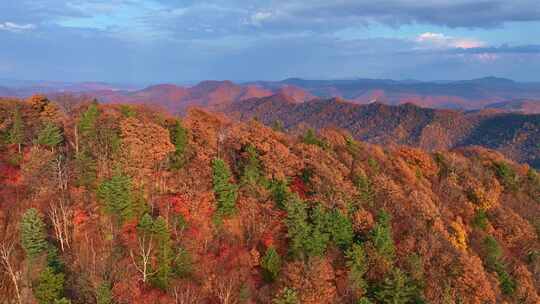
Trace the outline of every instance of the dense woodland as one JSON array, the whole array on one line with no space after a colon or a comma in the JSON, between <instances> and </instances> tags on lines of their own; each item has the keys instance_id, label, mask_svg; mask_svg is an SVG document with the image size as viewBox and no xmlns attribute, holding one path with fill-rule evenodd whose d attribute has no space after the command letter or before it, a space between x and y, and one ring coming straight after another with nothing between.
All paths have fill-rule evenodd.
<instances>
[{"instance_id":1,"label":"dense woodland","mask_svg":"<svg viewBox=\"0 0 540 304\"><path fill-rule=\"evenodd\" d=\"M378 102L361 105L339 98L323 99L300 103L292 101L288 96L273 95L269 97L255 98L241 102L236 102L226 107L223 111L239 120L248 120L256 118L263 123L271 126L278 122L286 130L311 128L320 129L331 127L337 127L348 131L356 139L382 145L390 143L413 146L430 151L445 150L468 146L477 145L499 151L508 158L521 163L527 163L533 167L540 169L540 114L532 115L490 110L470 111L433 109L421 107L411 103L394 106Z\"/></svg>"},{"instance_id":2,"label":"dense woodland","mask_svg":"<svg viewBox=\"0 0 540 304\"><path fill-rule=\"evenodd\" d=\"M308 130L301 134L287 134L278 127L270 128L255 120L239 123L220 115L192 108L183 119L142 105L108 104L64 98L53 101L38 95L25 100L0 100L0 304L133 303L267 303L280 304L351 303L358 304L455 303L540 303L540 175L528 166L514 163L496 152L478 147L427 153L418 149L396 145L378 146L354 140L347 132L336 129Z\"/></svg>"}]
</instances>

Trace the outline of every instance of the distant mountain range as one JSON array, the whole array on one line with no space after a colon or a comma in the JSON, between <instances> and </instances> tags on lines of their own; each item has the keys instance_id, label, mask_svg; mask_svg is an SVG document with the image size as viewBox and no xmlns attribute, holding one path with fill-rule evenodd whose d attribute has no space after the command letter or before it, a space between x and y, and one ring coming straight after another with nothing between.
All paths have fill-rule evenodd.
<instances>
[{"instance_id":1,"label":"distant mountain range","mask_svg":"<svg viewBox=\"0 0 540 304\"><path fill-rule=\"evenodd\" d=\"M90 90L79 92L71 92L72 94L83 95L94 98L106 103L125 103L148 104L159 106L173 113L184 113L187 108L194 106L203 107L208 109L217 110L224 108L233 103L259 97L265 97L274 95L285 96L289 100L295 102L303 102L318 98L306 91L297 87L290 85L284 85L278 88L273 89L269 89L256 85L249 84L241 85L228 81L204 81L194 86L188 87L180 86L173 84L162 84L150 86L139 90L114 90L110 89ZM57 93L51 93L50 96L54 96Z\"/></svg>"},{"instance_id":2,"label":"distant mountain range","mask_svg":"<svg viewBox=\"0 0 540 304\"><path fill-rule=\"evenodd\" d=\"M529 113L539 113L540 93L540 83L524 83L502 78L487 77L478 79L458 81L434 81L430 82L411 80L400 81L383 79L319 80L308 80L297 78L292 78L281 81L257 81L238 84L228 81L204 81L193 86L181 86L174 84L160 84L143 88L139 86L111 84L98 82L74 83L50 82L33 82L0 80L0 96L9 96L24 97L37 93L55 94L60 92L65 93L84 94L95 97L105 102L128 102L157 104L172 112L184 112L187 107L196 106L219 108L235 102L256 97L264 97L276 94L288 96L297 103L319 98L341 97L354 103L367 104L376 101L391 105L411 103L425 107L444 109L462 109L469 110L489 108L507 111Z\"/></svg>"},{"instance_id":3,"label":"distant mountain range","mask_svg":"<svg viewBox=\"0 0 540 304\"><path fill-rule=\"evenodd\" d=\"M402 144L419 147L430 151L451 149L464 146L479 145L500 151L508 157L521 162L526 162L536 167L540 167L540 115L527 115L490 110L468 111L423 108L409 103L397 106L387 105L377 102L366 105L355 104L339 98L321 99L299 104L277 95L263 98L256 98L233 104L223 111L240 120L249 120L255 118L269 126L279 121L284 128L292 130L302 130L310 127L315 129L334 128L344 129L350 132L355 138L378 144Z\"/></svg>"},{"instance_id":4,"label":"distant mountain range","mask_svg":"<svg viewBox=\"0 0 540 304\"><path fill-rule=\"evenodd\" d=\"M540 83L523 83L503 78L487 77L478 79L458 81L445 81L425 82L412 80L400 81L381 79L331 80L308 80L293 78L277 82L254 82L259 85L266 88L272 88L284 85L293 85L303 89L316 96L324 98L341 97L357 103L364 104L377 101L389 104L395 104L412 103L426 107L437 108L472 109L480 109L490 104L518 99L540 100Z\"/></svg>"},{"instance_id":5,"label":"distant mountain range","mask_svg":"<svg viewBox=\"0 0 540 304\"><path fill-rule=\"evenodd\" d=\"M540 167L540 115L531 115L540 112L540 84L515 82L511 80L490 77L468 81L430 82L359 79L333 81L292 79L276 82L257 82L238 84L228 81L204 81L193 86L181 86L173 84L162 84L141 88L117 86L101 83L84 83L76 84L48 83L0 88L0 96L24 96L39 92L46 93L52 100L56 95L68 93L97 99L106 103L124 103L149 104L161 107L173 113L182 114L190 107L195 106L226 113L242 120L256 118L269 125L279 120L288 129L301 130L307 127L318 129L336 127L347 130L358 139L380 144L405 144L429 150L449 149L464 146L479 145L498 150L512 159Z\"/></svg>"}]
</instances>

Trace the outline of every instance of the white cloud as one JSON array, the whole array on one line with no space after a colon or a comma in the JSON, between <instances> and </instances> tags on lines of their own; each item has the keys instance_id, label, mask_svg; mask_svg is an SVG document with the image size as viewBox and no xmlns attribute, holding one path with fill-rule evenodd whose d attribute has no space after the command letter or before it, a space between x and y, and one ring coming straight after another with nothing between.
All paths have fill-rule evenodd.
<instances>
[{"instance_id":1,"label":"white cloud","mask_svg":"<svg viewBox=\"0 0 540 304\"><path fill-rule=\"evenodd\" d=\"M32 30L36 28L37 27L33 24L19 24L11 22L2 22L4 23L0 23L0 30L3 30L13 32L18 32Z\"/></svg>"},{"instance_id":2,"label":"white cloud","mask_svg":"<svg viewBox=\"0 0 540 304\"><path fill-rule=\"evenodd\" d=\"M482 47L486 45L485 42L476 39L470 38L466 38L447 36L445 34L441 33L426 32L421 34L416 37L416 41L423 47L432 48L459 48L466 49Z\"/></svg>"},{"instance_id":3,"label":"white cloud","mask_svg":"<svg viewBox=\"0 0 540 304\"><path fill-rule=\"evenodd\" d=\"M251 20L251 24L254 25L258 26L262 24L261 23L268 19L272 18L273 14L270 12L264 12L260 11L262 12L257 12L254 14L252 14L250 20Z\"/></svg>"}]
</instances>

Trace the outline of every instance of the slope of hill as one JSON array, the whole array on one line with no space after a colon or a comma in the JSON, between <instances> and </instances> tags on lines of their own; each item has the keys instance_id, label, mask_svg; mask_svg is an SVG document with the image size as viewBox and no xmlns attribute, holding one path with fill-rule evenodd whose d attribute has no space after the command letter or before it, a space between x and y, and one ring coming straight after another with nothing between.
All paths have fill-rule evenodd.
<instances>
[{"instance_id":1,"label":"slope of hill","mask_svg":"<svg viewBox=\"0 0 540 304\"><path fill-rule=\"evenodd\" d=\"M540 288L540 175L525 165L515 164L492 150L469 148L434 154L403 146L379 146L353 140L337 129L297 136L275 131L256 121L241 123L193 108L182 121L166 113L156 112L142 106L83 104L66 114L46 99L37 96L27 101L0 101L0 265L0 299L13 299L22 303L196 303L299 303L306 304L351 303L538 303ZM441 114L432 110L424 112L413 106L391 107L369 105L371 111L399 111L426 123ZM350 108L348 103L332 101L341 109ZM417 130L403 119L402 129ZM324 109L325 101L313 104Z\"/></svg>"},{"instance_id":2,"label":"slope of hill","mask_svg":"<svg viewBox=\"0 0 540 304\"><path fill-rule=\"evenodd\" d=\"M358 103L368 103L374 100L390 104L412 103L423 106L435 108L447 108L480 109L487 104L520 98L540 99L540 83L521 83L506 79L493 77L461 81L432 82L410 81L403 81L368 79L338 80L308 80L293 78L277 82L254 82L264 87L273 88L285 85L293 85L306 90L312 94L324 98L335 97L339 96Z\"/></svg>"},{"instance_id":3,"label":"slope of hill","mask_svg":"<svg viewBox=\"0 0 540 304\"><path fill-rule=\"evenodd\" d=\"M122 102L126 103L149 104L159 106L174 113L184 113L187 108L191 106L199 106L214 109L219 109L227 106L232 103L252 98L269 96L273 94L271 91L252 85L243 86L237 85L229 81L204 81L192 87L184 87L171 84L164 84L151 86L138 91L97 91L84 93L86 95L91 96L96 98L103 102L114 103Z\"/></svg>"},{"instance_id":4,"label":"slope of hill","mask_svg":"<svg viewBox=\"0 0 540 304\"><path fill-rule=\"evenodd\" d=\"M526 162L540 168L540 115L526 115L485 111L466 112L423 108L410 104L391 106L378 103L359 105L338 98L314 100L308 103L296 104L275 96L256 99L234 104L226 110L231 115L242 120L248 120L255 117L265 124L270 125L280 120L285 128L290 129L312 127L318 129L334 127L348 130L355 138L373 143L384 144L394 143L414 146L429 150L447 149L467 145L480 145L499 150L507 156L521 162Z\"/></svg>"},{"instance_id":5,"label":"slope of hill","mask_svg":"<svg viewBox=\"0 0 540 304\"><path fill-rule=\"evenodd\" d=\"M172 84L160 84L141 89L134 86L117 85L97 82L75 83L51 82L23 82L0 80L0 85L10 89L9 95L23 97L38 93L51 95L66 92L92 96L107 102L150 103L156 105L160 105L170 111L181 113L185 112L186 108L192 105L215 108L222 108L230 103L255 97L263 97L275 94L288 95L298 102L310 101L316 97L324 98L341 97L359 104L366 104L376 101L388 104L400 104L411 103L421 106L434 108L471 110L495 107L504 111L516 111L516 106L524 113L536 113L538 107L529 101L540 99L540 83L522 83L502 78L486 77L484 78L461 81L438 81L426 82L411 80L399 81L383 79L321 80L308 80L293 78L274 82L260 81L237 84L227 81L205 81L193 86L179 86ZM527 101L518 106L517 101ZM0 92L1 97L9 94Z\"/></svg>"},{"instance_id":6,"label":"slope of hill","mask_svg":"<svg viewBox=\"0 0 540 304\"><path fill-rule=\"evenodd\" d=\"M486 109L496 109L509 112L515 112L527 114L540 114L540 100L526 100L520 99L522 100L513 100L490 104L485 106Z\"/></svg>"}]
</instances>

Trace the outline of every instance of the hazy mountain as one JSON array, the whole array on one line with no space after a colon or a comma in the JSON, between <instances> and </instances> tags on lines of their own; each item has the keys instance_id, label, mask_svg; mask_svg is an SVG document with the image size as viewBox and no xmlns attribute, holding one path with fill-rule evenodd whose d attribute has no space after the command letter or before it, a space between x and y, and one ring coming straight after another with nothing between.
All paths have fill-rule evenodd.
<instances>
[{"instance_id":1,"label":"hazy mountain","mask_svg":"<svg viewBox=\"0 0 540 304\"><path fill-rule=\"evenodd\" d=\"M516 106L502 106L497 104L522 100L540 100L540 83L522 83L502 78L486 77L478 79L457 81L440 81L424 82L415 80L365 79L335 80L309 80L294 78L274 82L260 81L238 84L228 81L205 81L192 86L181 86L174 84L158 84L144 88L95 82L77 83L43 82L0 81L0 85L10 89L9 93L13 96L25 97L37 93L53 94L60 92L82 93L94 96L106 102L126 102L158 104L174 112L183 112L188 107L194 105L206 107L219 107L241 100L278 94L291 96L296 102L304 102L319 97L324 98L341 97L359 104L366 104L376 101L388 104L398 104L411 103L425 107L453 109L474 109L491 108L494 103L500 110L516 111ZM534 104L529 103L521 108L521 112L536 113ZM0 96L8 93L0 91Z\"/></svg>"},{"instance_id":2,"label":"hazy mountain","mask_svg":"<svg viewBox=\"0 0 540 304\"><path fill-rule=\"evenodd\" d=\"M293 85L306 90L313 95L326 98L339 96L358 103L368 103L375 100L390 104L413 103L419 105L436 108L447 108L480 109L489 104L520 98L535 99L540 99L540 83L522 83L507 79L492 77L487 77L478 79L458 81L448 81L426 82L411 80L399 81L384 79L323 80L306 80L298 78L292 78L276 82L254 82L262 87L274 88L286 85Z\"/></svg>"},{"instance_id":3,"label":"hazy mountain","mask_svg":"<svg viewBox=\"0 0 540 304\"><path fill-rule=\"evenodd\" d=\"M487 105L485 108L490 109L498 109L503 111L514 112L533 114L540 114L540 100L533 100L521 99L519 100L514 100L495 103Z\"/></svg>"}]
</instances>

